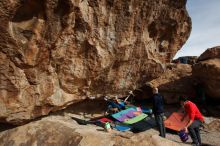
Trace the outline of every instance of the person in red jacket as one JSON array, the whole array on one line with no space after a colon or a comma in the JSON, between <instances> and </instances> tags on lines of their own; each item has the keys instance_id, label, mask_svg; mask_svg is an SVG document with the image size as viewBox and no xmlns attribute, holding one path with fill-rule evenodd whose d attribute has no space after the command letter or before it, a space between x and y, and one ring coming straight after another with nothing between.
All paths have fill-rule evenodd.
<instances>
[{"instance_id":1,"label":"person in red jacket","mask_svg":"<svg viewBox=\"0 0 220 146\"><path fill-rule=\"evenodd\" d=\"M184 108L185 112L185 116L182 118L183 121L185 117L188 116L190 120L184 129L187 133L188 131L192 139L194 145L198 146L201 145L200 129L199 129L203 122L204 122L204 118L203 116L196 105L192 102L188 100L184 97L180 97L180 103L183 108Z\"/></svg>"}]
</instances>

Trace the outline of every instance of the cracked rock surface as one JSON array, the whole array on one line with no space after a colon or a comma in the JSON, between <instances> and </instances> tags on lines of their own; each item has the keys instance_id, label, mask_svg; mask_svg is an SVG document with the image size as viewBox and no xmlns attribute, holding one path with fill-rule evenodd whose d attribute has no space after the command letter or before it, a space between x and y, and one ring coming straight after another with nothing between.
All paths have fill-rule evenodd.
<instances>
[{"instance_id":1,"label":"cracked rock surface","mask_svg":"<svg viewBox=\"0 0 220 146\"><path fill-rule=\"evenodd\" d=\"M186 0L81 0L1 0L0 3L0 75L0 118L2 122L18 123L44 115L46 115L50 112L64 108L70 104L81 101L92 96L99 97L102 95L125 95L128 91L140 86L146 82L159 76L166 68L165 64L170 62L176 53L182 46L188 38L191 30L191 20L185 8Z\"/></svg>"}]
</instances>

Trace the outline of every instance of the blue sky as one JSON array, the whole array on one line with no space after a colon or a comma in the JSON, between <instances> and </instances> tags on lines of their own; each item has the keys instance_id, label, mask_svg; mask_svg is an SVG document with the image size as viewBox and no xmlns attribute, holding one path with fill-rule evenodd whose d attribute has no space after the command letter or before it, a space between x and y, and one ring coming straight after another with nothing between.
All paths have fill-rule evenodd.
<instances>
[{"instance_id":1,"label":"blue sky","mask_svg":"<svg viewBox=\"0 0 220 146\"><path fill-rule=\"evenodd\" d=\"M188 0L187 3L187 10L192 20L192 30L191 34L189 38L183 47L178 52L175 57L176 58L177 58L181 56L198 56L202 53L208 48L209 48L220 45L220 0Z\"/></svg>"}]
</instances>

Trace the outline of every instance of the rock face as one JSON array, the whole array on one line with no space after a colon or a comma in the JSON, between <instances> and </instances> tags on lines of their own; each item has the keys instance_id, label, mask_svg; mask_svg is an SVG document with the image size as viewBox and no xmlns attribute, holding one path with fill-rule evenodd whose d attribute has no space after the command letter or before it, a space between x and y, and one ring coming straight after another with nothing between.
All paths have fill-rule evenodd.
<instances>
[{"instance_id":1,"label":"rock face","mask_svg":"<svg viewBox=\"0 0 220 146\"><path fill-rule=\"evenodd\" d=\"M211 98L216 99L220 99L220 59L220 46L216 46L218 47L214 47L207 50L198 58L198 63L194 65L193 66L193 76L199 81L204 84L206 94Z\"/></svg>"},{"instance_id":2,"label":"rock face","mask_svg":"<svg viewBox=\"0 0 220 146\"><path fill-rule=\"evenodd\" d=\"M176 143L153 134L151 134L144 132L138 134L134 134L129 132L122 133L122 132L113 131L110 133L103 131L103 128L90 125L80 125L76 124L73 120L69 119L70 120L59 117L46 117L48 118L35 122L13 129L6 131L0 133L0 145L3 146L104 146L102 145L109 146L122 146L120 145L127 146L159 146L163 145L164 146L179 146L184 145L180 143Z\"/></svg>"},{"instance_id":3,"label":"rock face","mask_svg":"<svg viewBox=\"0 0 220 146\"><path fill-rule=\"evenodd\" d=\"M82 136L78 133L73 131L75 129L71 129L61 124L53 122L48 122L42 121L42 122L31 124L29 124L23 127L13 129L8 131L1 134L0 143L1 146L35 146L33 145L40 146L77 146L80 142L82 140Z\"/></svg>"},{"instance_id":4,"label":"rock face","mask_svg":"<svg viewBox=\"0 0 220 146\"><path fill-rule=\"evenodd\" d=\"M170 64L170 66L168 66L168 68L159 78L155 79L150 82L151 85L159 88L159 92L164 96L165 102L169 104L178 102L178 98L180 95L188 97L192 97L195 93L194 92L193 84L192 69L191 65L185 64Z\"/></svg>"},{"instance_id":5,"label":"rock face","mask_svg":"<svg viewBox=\"0 0 220 146\"><path fill-rule=\"evenodd\" d=\"M34 0L1 0L0 3L0 71L0 117L1 121L15 123L48 114L51 111L65 107L69 104L80 101L90 96L99 96L107 94L124 94L129 90L141 85L147 81L157 77L164 71L164 63L170 62L177 51L186 42L191 30L191 21L185 8L186 0L105 0L101 1L93 0L44 0L40 1Z\"/></svg>"}]
</instances>

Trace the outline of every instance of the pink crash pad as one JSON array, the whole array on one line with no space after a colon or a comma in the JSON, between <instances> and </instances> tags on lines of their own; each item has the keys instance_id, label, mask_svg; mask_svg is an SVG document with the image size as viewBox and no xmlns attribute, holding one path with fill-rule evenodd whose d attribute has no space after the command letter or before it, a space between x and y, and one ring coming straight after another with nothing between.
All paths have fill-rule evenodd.
<instances>
[{"instance_id":1,"label":"pink crash pad","mask_svg":"<svg viewBox=\"0 0 220 146\"><path fill-rule=\"evenodd\" d=\"M180 131L182 129L188 124L189 120L188 115L182 122L181 120L184 114L182 113L175 112L173 113L169 116L169 118L164 121L165 127L176 131Z\"/></svg>"}]
</instances>

